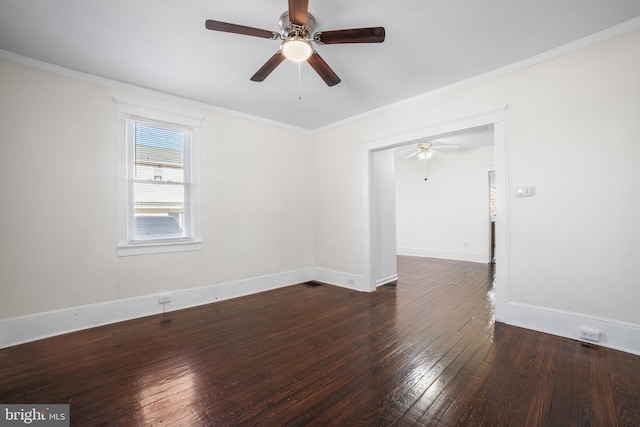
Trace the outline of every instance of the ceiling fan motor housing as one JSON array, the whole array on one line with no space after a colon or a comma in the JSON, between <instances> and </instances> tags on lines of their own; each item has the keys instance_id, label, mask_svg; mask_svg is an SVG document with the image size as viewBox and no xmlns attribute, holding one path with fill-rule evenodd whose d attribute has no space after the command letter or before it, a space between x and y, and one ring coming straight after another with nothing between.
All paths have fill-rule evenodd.
<instances>
[{"instance_id":1,"label":"ceiling fan motor housing","mask_svg":"<svg viewBox=\"0 0 640 427\"><path fill-rule=\"evenodd\" d=\"M311 35L314 31L316 26L316 22L314 17L310 14L307 14L307 22L303 27L299 27L294 24L290 21L290 15L288 11L286 11L279 17L279 24L281 31L282 37L285 38L296 36L299 36L309 40L312 38Z\"/></svg>"}]
</instances>

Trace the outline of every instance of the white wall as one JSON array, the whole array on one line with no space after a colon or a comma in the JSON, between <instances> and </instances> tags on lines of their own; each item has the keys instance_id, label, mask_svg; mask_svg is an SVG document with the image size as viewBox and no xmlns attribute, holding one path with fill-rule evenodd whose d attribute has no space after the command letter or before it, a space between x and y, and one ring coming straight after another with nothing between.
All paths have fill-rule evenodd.
<instances>
[{"instance_id":1,"label":"white wall","mask_svg":"<svg viewBox=\"0 0 640 427\"><path fill-rule=\"evenodd\" d=\"M123 306L107 304L137 298L139 309L124 310L121 318L163 311L154 294L172 292L176 294L168 309L274 286L303 275L308 280L313 262L313 224L311 184L311 139L308 134L225 114L167 96L128 89L122 85L99 84L0 60L0 236L0 346L13 343L7 336L20 329L18 320L49 313L71 318L79 316L79 308L97 304L118 312ZM204 116L201 131L201 203L203 246L202 251L123 257L117 257L117 160L116 107L113 97L174 109ZM93 312L85 322L96 324L118 319ZM84 326L65 319L67 329ZM234 287L236 280L257 279L254 284L243 282ZM218 289L214 286L225 283L230 286ZM38 324L48 323L46 315Z\"/></svg>"},{"instance_id":2,"label":"white wall","mask_svg":"<svg viewBox=\"0 0 640 427\"><path fill-rule=\"evenodd\" d=\"M329 132L321 136L313 146L313 183L312 192L314 200L314 259L317 267L333 271L350 273L362 279L363 252L361 243L363 238L362 203L362 173L360 163L362 154L358 143L337 132ZM363 286L362 282L355 285Z\"/></svg>"},{"instance_id":3,"label":"white wall","mask_svg":"<svg viewBox=\"0 0 640 427\"><path fill-rule=\"evenodd\" d=\"M494 148L492 146L465 151L438 153L431 159L420 160L416 158L401 159L396 162L396 170L397 250L399 255L423 256L479 262L490 262L488 194L488 168L494 164ZM424 181L426 161L430 173L427 181Z\"/></svg>"},{"instance_id":4,"label":"white wall","mask_svg":"<svg viewBox=\"0 0 640 427\"><path fill-rule=\"evenodd\" d=\"M377 287L397 280L396 234L395 181L395 162L393 150L383 150L374 153L374 166L377 173L375 177L376 181L373 185L375 209L379 214L374 218L373 231L376 235L376 241L382 242L379 246L375 247L372 261L374 275L373 280Z\"/></svg>"},{"instance_id":5,"label":"white wall","mask_svg":"<svg viewBox=\"0 0 640 427\"><path fill-rule=\"evenodd\" d=\"M365 264L362 258L364 236L360 225L363 214L362 157L355 154L364 142L481 113L506 105L506 147L508 206L508 260L507 295L509 302L508 322L573 337L579 326L595 326L603 330L603 344L640 353L640 310L636 309L640 296L640 255L636 243L640 238L640 227L637 221L640 204L636 183L640 181L640 169L636 165L640 152L640 78L640 31L636 30L520 70L385 109L356 121L347 122L314 135L314 185L316 209L326 215L316 223L316 262L319 267L329 264L352 274L365 275ZM515 188L524 185L536 186L537 194L530 198L515 198ZM342 159L338 168L331 168L327 159Z\"/></svg>"}]
</instances>

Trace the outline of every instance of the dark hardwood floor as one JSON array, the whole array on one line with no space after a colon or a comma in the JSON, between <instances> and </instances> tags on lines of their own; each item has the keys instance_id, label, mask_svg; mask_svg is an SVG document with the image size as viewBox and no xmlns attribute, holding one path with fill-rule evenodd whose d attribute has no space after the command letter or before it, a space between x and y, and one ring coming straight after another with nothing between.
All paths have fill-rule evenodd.
<instances>
[{"instance_id":1,"label":"dark hardwood floor","mask_svg":"<svg viewBox=\"0 0 640 427\"><path fill-rule=\"evenodd\" d=\"M70 403L72 426L112 425L117 426L158 425L195 426L239 425L350 426L464 426L487 425L528 426L640 426L640 357L608 349L583 345L575 341L495 323L492 314L492 269L490 265L399 256L399 281L396 288L383 287L371 295L327 285L312 287L303 284L190 309L87 330L0 350L0 403Z\"/></svg>"}]
</instances>

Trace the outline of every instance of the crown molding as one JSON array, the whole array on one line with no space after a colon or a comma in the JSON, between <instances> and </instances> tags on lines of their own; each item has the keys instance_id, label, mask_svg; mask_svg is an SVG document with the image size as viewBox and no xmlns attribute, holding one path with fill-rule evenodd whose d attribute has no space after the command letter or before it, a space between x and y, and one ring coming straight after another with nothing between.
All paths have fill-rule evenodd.
<instances>
[{"instance_id":1,"label":"crown molding","mask_svg":"<svg viewBox=\"0 0 640 427\"><path fill-rule=\"evenodd\" d=\"M615 26L582 38L545 52L491 71L412 97L378 108L347 118L313 130L311 134L319 134L377 115L421 102L425 100L474 85L488 80L506 75L571 53L632 31L640 29L640 16Z\"/></svg>"},{"instance_id":2,"label":"crown molding","mask_svg":"<svg viewBox=\"0 0 640 427\"><path fill-rule=\"evenodd\" d=\"M234 117L240 118L305 135L311 135L311 131L279 122L221 107L147 88L95 75L64 67L21 55L5 50L0 49L0 59L42 71L48 72L113 89L127 91L138 94L147 96L181 105L190 108L195 108Z\"/></svg>"}]
</instances>

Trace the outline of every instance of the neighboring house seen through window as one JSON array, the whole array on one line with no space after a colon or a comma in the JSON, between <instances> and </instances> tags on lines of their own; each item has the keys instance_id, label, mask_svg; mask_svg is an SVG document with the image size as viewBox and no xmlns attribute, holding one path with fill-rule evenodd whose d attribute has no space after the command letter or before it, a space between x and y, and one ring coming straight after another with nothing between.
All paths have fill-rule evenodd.
<instances>
[{"instance_id":1,"label":"neighboring house seen through window","mask_svg":"<svg viewBox=\"0 0 640 427\"><path fill-rule=\"evenodd\" d=\"M191 238L188 210L188 206L184 204L189 194L189 180L185 178L185 151L189 146L189 128L169 128L165 123L156 123L130 118L131 134L134 149L131 200L135 220L132 225L132 232L129 238L133 241L141 241L153 239L180 238Z\"/></svg>"}]
</instances>

